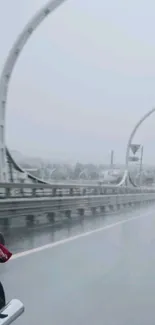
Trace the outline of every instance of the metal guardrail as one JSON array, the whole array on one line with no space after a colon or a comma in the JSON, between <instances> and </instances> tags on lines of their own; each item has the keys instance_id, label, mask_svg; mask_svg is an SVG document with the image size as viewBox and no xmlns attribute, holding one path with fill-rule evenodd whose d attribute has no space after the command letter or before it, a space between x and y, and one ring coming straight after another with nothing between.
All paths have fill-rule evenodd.
<instances>
[{"instance_id":1,"label":"metal guardrail","mask_svg":"<svg viewBox=\"0 0 155 325\"><path fill-rule=\"evenodd\" d=\"M77 188L81 187L85 188L90 187L95 187L112 188L117 187L117 186L110 184L100 184L96 182L81 183L75 182L57 182L55 183L48 184L32 183L33 184L27 183L0 183L0 188L63 188Z\"/></svg>"},{"instance_id":2,"label":"metal guardrail","mask_svg":"<svg viewBox=\"0 0 155 325\"><path fill-rule=\"evenodd\" d=\"M135 194L129 194L107 195L86 196L80 197L79 196L73 197L64 197L58 198L60 197L50 198L30 198L32 199L25 198L5 199L1 200L0 205L0 219L3 218L20 217L30 215L34 215L39 213L43 213L47 214L53 212L55 213L83 209L83 210L88 209L102 207L123 206L132 203L136 203L155 202L155 193L144 193L142 194L139 193Z\"/></svg>"},{"instance_id":3,"label":"metal guardrail","mask_svg":"<svg viewBox=\"0 0 155 325\"><path fill-rule=\"evenodd\" d=\"M138 188L122 186L122 187L115 186L109 185L88 184L80 185L76 183L74 184L68 184L64 183L58 184L32 184L10 183L0 183L0 199L15 198L22 198L26 197L30 198L39 197L65 197L76 196L99 195L103 195L124 194L128 194L130 193L134 194L139 193L155 193L155 188L146 188L142 187Z\"/></svg>"}]
</instances>

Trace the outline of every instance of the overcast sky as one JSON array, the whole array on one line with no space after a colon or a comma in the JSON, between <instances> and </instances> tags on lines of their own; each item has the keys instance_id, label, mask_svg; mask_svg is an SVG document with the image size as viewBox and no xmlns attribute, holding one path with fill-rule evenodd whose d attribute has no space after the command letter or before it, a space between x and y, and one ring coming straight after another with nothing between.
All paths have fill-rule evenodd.
<instances>
[{"instance_id":1,"label":"overcast sky","mask_svg":"<svg viewBox=\"0 0 155 325\"><path fill-rule=\"evenodd\" d=\"M130 133L134 125L143 114L155 106L155 40L154 36L155 24L155 0L132 0L128 1L122 0L68 0L44 21L28 41L20 57L14 70L10 85L7 108L6 136L9 147L30 155L60 158L67 161L102 162L108 161L110 150L115 149L116 161L124 162L126 144ZM5 0L0 3L0 37L1 41L0 60L0 68L1 70L7 54L18 34L33 15L46 1L40 0ZM144 143L144 153L145 161L155 163L155 130L154 126L155 114L141 127L134 141Z\"/></svg>"}]
</instances>

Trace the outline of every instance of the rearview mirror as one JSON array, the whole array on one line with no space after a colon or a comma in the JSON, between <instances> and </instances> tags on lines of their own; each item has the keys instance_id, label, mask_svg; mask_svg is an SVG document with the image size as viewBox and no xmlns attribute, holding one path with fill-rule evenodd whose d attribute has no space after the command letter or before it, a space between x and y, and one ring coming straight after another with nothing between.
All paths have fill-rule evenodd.
<instances>
[{"instance_id":1,"label":"rearview mirror","mask_svg":"<svg viewBox=\"0 0 155 325\"><path fill-rule=\"evenodd\" d=\"M19 300L17 299L13 299L4 307L0 310L0 325L8 325L13 323L24 311L24 307L23 303Z\"/></svg>"}]
</instances>

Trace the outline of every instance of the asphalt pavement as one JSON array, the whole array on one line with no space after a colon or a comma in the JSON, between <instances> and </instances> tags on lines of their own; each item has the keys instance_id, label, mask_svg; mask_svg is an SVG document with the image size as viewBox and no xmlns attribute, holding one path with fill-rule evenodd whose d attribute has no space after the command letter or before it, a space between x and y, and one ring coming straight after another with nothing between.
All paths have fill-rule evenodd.
<instances>
[{"instance_id":1,"label":"asphalt pavement","mask_svg":"<svg viewBox=\"0 0 155 325\"><path fill-rule=\"evenodd\" d=\"M110 219L109 223L112 227L107 227L107 223L102 231L91 233L88 236L78 237L74 240L62 243L59 245L15 259L6 264L1 266L1 279L5 287L8 300L14 297L21 299L25 305L25 312L16 323L23 325L31 324L38 325L44 324L49 325L142 325L155 325L155 212L154 208L148 208L142 211L135 211L131 216L125 215L115 219ZM136 219L131 219L126 222L121 222L131 217ZM86 229L91 232L93 229Z\"/></svg>"}]
</instances>

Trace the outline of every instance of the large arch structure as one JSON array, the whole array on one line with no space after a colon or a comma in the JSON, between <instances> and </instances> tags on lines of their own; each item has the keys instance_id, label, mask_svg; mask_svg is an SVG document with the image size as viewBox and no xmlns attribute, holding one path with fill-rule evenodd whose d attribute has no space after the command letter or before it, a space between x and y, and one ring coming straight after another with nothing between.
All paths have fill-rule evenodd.
<instances>
[{"instance_id":1,"label":"large arch structure","mask_svg":"<svg viewBox=\"0 0 155 325\"><path fill-rule=\"evenodd\" d=\"M7 160L14 165L17 171L23 173L24 171L14 160L10 152L6 147L5 136L5 120L8 92L10 79L12 75L13 69L14 68L18 58L28 40L36 29L44 20L47 16L55 10L62 4L68 0L50 0L32 17L18 37L12 47L9 53L3 68L0 79L0 182L8 182L8 175ZM147 117L151 115L155 110L155 108L149 112L137 123L130 136L127 147L126 154L126 170L123 178L121 182L117 186L123 185L128 176L128 167L129 157L130 145L134 136L136 132L139 127ZM29 173L27 173L28 178L32 181L43 182L43 181L35 177Z\"/></svg>"},{"instance_id":2,"label":"large arch structure","mask_svg":"<svg viewBox=\"0 0 155 325\"><path fill-rule=\"evenodd\" d=\"M0 79L0 182L7 182L8 180L7 161L7 157L11 157L11 155L6 147L5 138L5 123L6 109L8 93L9 84L13 69L21 52L28 40L36 29L43 21L47 16L55 10L62 4L68 0L50 0L35 14L22 31L13 45L9 53L4 66ZM32 175L27 174L29 178ZM19 166L19 168L22 173L22 170ZM13 162L13 157L12 160Z\"/></svg>"},{"instance_id":3,"label":"large arch structure","mask_svg":"<svg viewBox=\"0 0 155 325\"><path fill-rule=\"evenodd\" d=\"M129 181L130 182L132 182L134 186L135 186L137 185L133 183L133 181L131 181L131 176L130 178L129 171L129 161L130 149L132 142L133 139L136 133L139 128L147 118L155 112L155 108L153 108L145 114L136 124L133 129L131 133L127 144L126 153L125 163L126 167L126 171L128 171Z\"/></svg>"}]
</instances>

